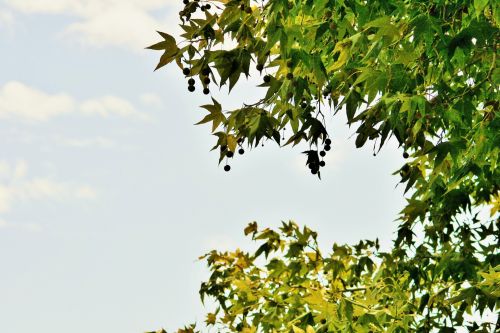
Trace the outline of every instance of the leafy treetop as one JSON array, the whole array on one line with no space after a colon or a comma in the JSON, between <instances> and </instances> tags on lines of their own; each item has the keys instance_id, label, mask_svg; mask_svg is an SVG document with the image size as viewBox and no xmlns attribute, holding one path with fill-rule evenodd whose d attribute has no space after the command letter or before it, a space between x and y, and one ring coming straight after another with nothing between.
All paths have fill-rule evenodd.
<instances>
[{"instance_id":1,"label":"leafy treetop","mask_svg":"<svg viewBox=\"0 0 500 333\"><path fill-rule=\"evenodd\" d=\"M259 231L256 223L251 223L245 230L259 245L255 252L247 253L238 249L232 252L212 251L200 258L206 260L211 272L209 279L201 285L200 292L203 301L207 296L216 300L216 309L206 315L205 324L219 332L270 333L282 332L305 333L338 332L455 332L460 326L470 332L490 332L500 327L500 317L497 323L486 320L478 320L487 310L496 311L500 308L500 265L493 267L480 259L491 255L491 251L500 244L499 230L500 224L491 224L497 235L496 239L486 241L482 250L476 252L470 245L470 239L484 235L479 224L472 222L472 228L465 226L452 234L454 238L465 232L469 234L465 250L461 244L447 245L435 250L425 242L421 244L413 260L402 260L395 254L380 251L378 241L362 241L353 246L333 244L331 253L324 255L319 249L316 232L291 222L282 223L280 230L264 229ZM194 324L181 329L177 333L198 333Z\"/></svg>"},{"instance_id":2,"label":"leafy treetop","mask_svg":"<svg viewBox=\"0 0 500 333\"><path fill-rule=\"evenodd\" d=\"M400 168L401 182L413 193L402 213L398 243L406 240L411 243L413 225L417 220L426 223L426 236L437 242L452 231L451 221L459 212L485 204L491 204L495 213L499 205L499 179L500 121L498 117L498 90L500 79L497 61L499 2L485 0L465 1L399 1L327 0L271 0L260 2L244 0L224 0L220 1L185 1L184 9L179 12L184 39L178 43L170 34L160 32L164 40L148 48L163 51L157 69L175 61L190 80L191 91L197 77L208 94L210 84L234 87L241 77L255 74L251 67L265 73L262 84L263 97L256 101L246 101L243 107L223 112L221 104L212 97L212 104L202 106L209 112L199 123L210 123L220 149L220 160L233 156L238 147L246 144L255 148L261 140L270 139L282 145L306 142L311 146L306 163L314 174L320 175L321 160L331 144L325 122L328 110L334 114L342 110L346 112L349 125L357 125L355 145L360 148L370 139L381 148L389 137L394 136L410 159ZM279 132L286 128L291 128L289 139L282 143Z\"/></svg>"},{"instance_id":3,"label":"leafy treetop","mask_svg":"<svg viewBox=\"0 0 500 333\"><path fill-rule=\"evenodd\" d=\"M264 230L259 232L254 224L246 231L264 242L255 254L210 252L206 257L213 276L201 287L201 296L214 296L220 308L207 316L207 323L231 332L420 332L451 332L464 324L463 314L488 309L498 312L500 255L499 248L500 173L499 169L500 129L498 93L500 78L497 55L500 13L500 3L490 0L369 1L363 0L269 0L258 2L243 0L199 1L184 0L184 8L179 12L184 39L178 42L169 34L160 32L163 40L148 48L163 51L157 69L175 61L188 80L189 91L194 91L198 79L205 95L210 95L210 87L228 85L229 93L243 76L262 75L262 98L244 102L241 108L226 111L214 97L203 107L208 113L199 123L209 123L222 159L244 152L243 146L256 147L264 140L273 140L281 146L303 143L308 145L306 164L319 177L324 155L333 145L324 118L345 111L349 126L356 126L355 146L361 147L372 140L375 154L392 136L398 141L407 162L397 171L410 194L402 211L394 249L389 253L379 253L375 242L363 242L353 247L335 245L331 255L323 257L316 246L314 232L286 223L280 231ZM491 219L479 218L477 212L485 205L491 205ZM425 237L416 240L414 229L416 223L421 223ZM487 332L487 327L474 323L468 327L471 332ZM256 259L262 254L266 255L264 267ZM179 332L195 332L193 326ZM285 128L289 138L280 139Z\"/></svg>"}]
</instances>

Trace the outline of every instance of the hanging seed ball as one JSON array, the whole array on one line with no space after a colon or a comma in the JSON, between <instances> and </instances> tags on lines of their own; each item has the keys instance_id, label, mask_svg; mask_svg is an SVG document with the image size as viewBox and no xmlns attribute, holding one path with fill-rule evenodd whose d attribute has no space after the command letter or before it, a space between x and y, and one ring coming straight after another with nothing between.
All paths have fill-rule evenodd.
<instances>
[{"instance_id":1,"label":"hanging seed ball","mask_svg":"<svg viewBox=\"0 0 500 333\"><path fill-rule=\"evenodd\" d=\"M332 142L331 139L327 138L325 141L326 146L327 145L331 145Z\"/></svg>"},{"instance_id":2,"label":"hanging seed ball","mask_svg":"<svg viewBox=\"0 0 500 333\"><path fill-rule=\"evenodd\" d=\"M205 7L208 11L211 7L211 5L210 4L206 4Z\"/></svg>"},{"instance_id":3,"label":"hanging seed ball","mask_svg":"<svg viewBox=\"0 0 500 333\"><path fill-rule=\"evenodd\" d=\"M206 67L202 69L202 73L204 76L208 76L210 73L210 68Z\"/></svg>"},{"instance_id":4,"label":"hanging seed ball","mask_svg":"<svg viewBox=\"0 0 500 333\"><path fill-rule=\"evenodd\" d=\"M191 77L188 81L188 83L191 87L192 86L195 84L195 80L192 78Z\"/></svg>"},{"instance_id":5,"label":"hanging seed ball","mask_svg":"<svg viewBox=\"0 0 500 333\"><path fill-rule=\"evenodd\" d=\"M228 158L232 158L234 155L235 154L231 151L228 151L226 154L226 155Z\"/></svg>"},{"instance_id":6,"label":"hanging seed ball","mask_svg":"<svg viewBox=\"0 0 500 333\"><path fill-rule=\"evenodd\" d=\"M190 70L189 68L184 68L183 70L183 74L187 76L188 75L189 75L191 71Z\"/></svg>"},{"instance_id":7,"label":"hanging seed ball","mask_svg":"<svg viewBox=\"0 0 500 333\"><path fill-rule=\"evenodd\" d=\"M331 148L331 146L329 145L325 145L324 149L325 151L329 151Z\"/></svg>"},{"instance_id":8,"label":"hanging seed ball","mask_svg":"<svg viewBox=\"0 0 500 333\"><path fill-rule=\"evenodd\" d=\"M183 0L183 2L185 5L189 4L189 0Z\"/></svg>"},{"instance_id":9,"label":"hanging seed ball","mask_svg":"<svg viewBox=\"0 0 500 333\"><path fill-rule=\"evenodd\" d=\"M244 149L242 148L241 147L238 151L239 154L242 155L245 153Z\"/></svg>"},{"instance_id":10,"label":"hanging seed ball","mask_svg":"<svg viewBox=\"0 0 500 333\"><path fill-rule=\"evenodd\" d=\"M256 69L259 71L262 71L264 69L264 65L259 63L259 64L256 65Z\"/></svg>"},{"instance_id":11,"label":"hanging seed ball","mask_svg":"<svg viewBox=\"0 0 500 333\"><path fill-rule=\"evenodd\" d=\"M269 83L271 80L271 79L270 75L265 75L263 78L263 79L265 83Z\"/></svg>"},{"instance_id":12,"label":"hanging seed ball","mask_svg":"<svg viewBox=\"0 0 500 333\"><path fill-rule=\"evenodd\" d=\"M209 88L204 88L203 91L204 94L207 95L211 92L210 91Z\"/></svg>"},{"instance_id":13,"label":"hanging seed ball","mask_svg":"<svg viewBox=\"0 0 500 333\"><path fill-rule=\"evenodd\" d=\"M195 90L195 86L191 85L189 86L188 87L188 91L190 92L194 92Z\"/></svg>"},{"instance_id":14,"label":"hanging seed ball","mask_svg":"<svg viewBox=\"0 0 500 333\"><path fill-rule=\"evenodd\" d=\"M287 72L286 78L290 80L292 80L294 76L293 73L289 72L288 74Z\"/></svg>"},{"instance_id":15,"label":"hanging seed ball","mask_svg":"<svg viewBox=\"0 0 500 333\"><path fill-rule=\"evenodd\" d=\"M211 81L209 77L205 77L203 81L203 83L208 85Z\"/></svg>"},{"instance_id":16,"label":"hanging seed ball","mask_svg":"<svg viewBox=\"0 0 500 333\"><path fill-rule=\"evenodd\" d=\"M406 159L409 157L409 154L406 152L403 153L403 158Z\"/></svg>"},{"instance_id":17,"label":"hanging seed ball","mask_svg":"<svg viewBox=\"0 0 500 333\"><path fill-rule=\"evenodd\" d=\"M319 165L322 167L324 167L326 164L326 162L324 161L320 161Z\"/></svg>"},{"instance_id":18,"label":"hanging seed ball","mask_svg":"<svg viewBox=\"0 0 500 333\"><path fill-rule=\"evenodd\" d=\"M230 165L225 165L224 167L224 171L229 172L231 168Z\"/></svg>"},{"instance_id":19,"label":"hanging seed ball","mask_svg":"<svg viewBox=\"0 0 500 333\"><path fill-rule=\"evenodd\" d=\"M324 151L320 151L320 153L319 153L321 157L325 157L326 156L326 152Z\"/></svg>"}]
</instances>

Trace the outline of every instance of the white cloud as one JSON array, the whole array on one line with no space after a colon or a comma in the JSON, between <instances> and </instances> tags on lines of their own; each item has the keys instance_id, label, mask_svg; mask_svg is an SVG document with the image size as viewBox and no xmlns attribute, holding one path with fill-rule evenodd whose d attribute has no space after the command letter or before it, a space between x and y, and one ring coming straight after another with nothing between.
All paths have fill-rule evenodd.
<instances>
[{"instance_id":1,"label":"white cloud","mask_svg":"<svg viewBox=\"0 0 500 333\"><path fill-rule=\"evenodd\" d=\"M97 138L85 139L66 139L58 140L65 146L77 148L82 148L95 147L109 149L113 148L117 146L116 142L108 138L104 137L95 137Z\"/></svg>"},{"instance_id":2,"label":"white cloud","mask_svg":"<svg viewBox=\"0 0 500 333\"><path fill-rule=\"evenodd\" d=\"M68 186L66 184L53 181L53 180L45 178L36 178L31 180L25 180L21 181L19 185L14 185L9 188L11 192L16 199L27 200L38 200L50 198L61 200L65 195L70 194L68 190Z\"/></svg>"},{"instance_id":3,"label":"white cloud","mask_svg":"<svg viewBox=\"0 0 500 333\"><path fill-rule=\"evenodd\" d=\"M7 82L0 90L0 118L8 118L17 117L34 121L44 121L52 117L71 112L74 110L75 104L74 100L66 94L58 94L50 95L39 90L27 86L19 82Z\"/></svg>"},{"instance_id":4,"label":"white cloud","mask_svg":"<svg viewBox=\"0 0 500 333\"><path fill-rule=\"evenodd\" d=\"M83 199L95 199L97 198L97 194L95 190L92 187L84 185L85 186L81 186L76 189L75 194L76 198Z\"/></svg>"},{"instance_id":5,"label":"white cloud","mask_svg":"<svg viewBox=\"0 0 500 333\"><path fill-rule=\"evenodd\" d=\"M144 93L140 95L140 99L143 104L147 106L158 108L162 106L163 106L163 101L161 97L156 94L152 93Z\"/></svg>"},{"instance_id":6,"label":"white cloud","mask_svg":"<svg viewBox=\"0 0 500 333\"><path fill-rule=\"evenodd\" d=\"M72 200L89 200L94 199L98 196L96 192L90 185L61 182L49 178L37 177L28 179L27 174L27 164L23 161L18 162L13 166L4 161L0 161L2 177L2 183L0 183L0 213L4 213L9 212L16 203L49 200L63 201Z\"/></svg>"},{"instance_id":7,"label":"white cloud","mask_svg":"<svg viewBox=\"0 0 500 333\"><path fill-rule=\"evenodd\" d=\"M84 101L80 106L80 110L85 114L94 115L98 115L102 117L108 117L112 115L116 115L124 117L136 117L144 119L149 118L144 114L139 113L131 103L123 99L113 96L105 96L105 97Z\"/></svg>"},{"instance_id":8,"label":"white cloud","mask_svg":"<svg viewBox=\"0 0 500 333\"><path fill-rule=\"evenodd\" d=\"M13 26L14 22L14 16L11 11L9 11L5 9L0 8L0 29L3 28L9 29Z\"/></svg>"},{"instance_id":9,"label":"white cloud","mask_svg":"<svg viewBox=\"0 0 500 333\"><path fill-rule=\"evenodd\" d=\"M179 3L173 0L91 0L5 0L5 3L21 11L29 13L70 14L76 14L84 16L89 16L104 9L122 6L130 6L147 11L159 9L168 4Z\"/></svg>"},{"instance_id":10,"label":"white cloud","mask_svg":"<svg viewBox=\"0 0 500 333\"><path fill-rule=\"evenodd\" d=\"M2 180L5 178L10 176L10 166L7 162L3 161L0 161L0 180Z\"/></svg>"},{"instance_id":11,"label":"white cloud","mask_svg":"<svg viewBox=\"0 0 500 333\"><path fill-rule=\"evenodd\" d=\"M38 224L34 223L14 223L8 222L2 219L0 219L0 229L15 229L32 233L34 233L40 232L44 229Z\"/></svg>"},{"instance_id":12,"label":"white cloud","mask_svg":"<svg viewBox=\"0 0 500 333\"><path fill-rule=\"evenodd\" d=\"M42 122L54 117L72 113L78 113L90 115L95 115L103 117L117 116L126 118L131 117L146 120L150 117L136 110L133 104L126 100L115 96L106 96L87 100L79 102L69 95L64 93L50 94L24 84L20 82L13 81L7 83L0 88L0 118L9 119L19 119L31 122Z\"/></svg>"},{"instance_id":13,"label":"white cloud","mask_svg":"<svg viewBox=\"0 0 500 333\"><path fill-rule=\"evenodd\" d=\"M75 35L80 37L80 41L84 44L100 46L105 45L112 45L125 46L141 52L148 44L153 39L155 31L163 25L144 11L140 11L132 7L119 6L113 9L109 8L104 11L91 16L84 21L72 24L66 29L65 35Z\"/></svg>"},{"instance_id":14,"label":"white cloud","mask_svg":"<svg viewBox=\"0 0 500 333\"><path fill-rule=\"evenodd\" d=\"M21 179L25 177L27 173L28 167L26 162L24 161L19 161L14 169L13 176L14 179Z\"/></svg>"},{"instance_id":15,"label":"white cloud","mask_svg":"<svg viewBox=\"0 0 500 333\"><path fill-rule=\"evenodd\" d=\"M178 5L180 1L170 0L6 0L7 5L14 9L24 13L39 14L70 15L76 17L79 21L69 24L64 31L65 35L77 36L81 43L95 45L109 45L122 46L137 50L141 50L157 37L153 34L168 22L157 19L154 14L158 13L174 4Z\"/></svg>"},{"instance_id":16,"label":"white cloud","mask_svg":"<svg viewBox=\"0 0 500 333\"><path fill-rule=\"evenodd\" d=\"M4 213L9 211L11 207L12 201L12 194L8 187L6 186L0 185L0 213Z\"/></svg>"},{"instance_id":17,"label":"white cloud","mask_svg":"<svg viewBox=\"0 0 500 333\"><path fill-rule=\"evenodd\" d=\"M68 9L71 1L61 0L6 0L5 3L6 3L14 8L24 12L31 13L35 13L39 12L44 13L59 13L63 12Z\"/></svg>"}]
</instances>

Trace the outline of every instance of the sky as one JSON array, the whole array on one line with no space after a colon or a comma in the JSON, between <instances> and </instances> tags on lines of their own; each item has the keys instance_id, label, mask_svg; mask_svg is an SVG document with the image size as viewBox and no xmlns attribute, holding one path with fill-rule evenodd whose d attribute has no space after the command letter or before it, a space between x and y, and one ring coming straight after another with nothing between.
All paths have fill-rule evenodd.
<instances>
[{"instance_id":1,"label":"sky","mask_svg":"<svg viewBox=\"0 0 500 333\"><path fill-rule=\"evenodd\" d=\"M404 205L403 190L393 173L402 163L401 151L392 140L375 158L370 147L355 149L353 128L348 128L343 114L328 118L328 126L333 142L320 180L310 175L301 147L280 149L272 142L235 158L228 174L218 164L218 153L209 151L215 142L208 125L194 126L205 114L198 106L209 102L209 97L187 92L187 83L176 65L154 72L160 54L143 48L160 40L155 30L178 33L176 16L182 5L182 1L158 0L0 0L0 332L11 333L46 332L59 333L109 332L132 333L163 328L172 330L195 321L203 321L205 308L198 298L199 285L208 275L205 265L196 258L210 250L252 249L255 245L243 236L243 228L253 220L261 225L276 227L283 221L292 219L317 231L322 248L329 249L333 242L350 243L378 237L386 248L395 236L397 214ZM227 109L241 105L242 101L256 101L263 92L255 86L261 78L255 77L239 86L228 96L226 87L212 94Z\"/></svg>"}]
</instances>

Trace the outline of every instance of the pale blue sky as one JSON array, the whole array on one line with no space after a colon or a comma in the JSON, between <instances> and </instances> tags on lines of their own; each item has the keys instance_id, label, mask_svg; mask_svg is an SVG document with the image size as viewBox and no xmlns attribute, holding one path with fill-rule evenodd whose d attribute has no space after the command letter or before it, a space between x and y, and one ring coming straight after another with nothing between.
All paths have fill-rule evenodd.
<instances>
[{"instance_id":1,"label":"pale blue sky","mask_svg":"<svg viewBox=\"0 0 500 333\"><path fill-rule=\"evenodd\" d=\"M195 320L203 320L203 308L198 297L199 284L208 273L196 258L214 247L225 249L250 246L241 232L248 222L255 220L262 226L277 226L281 220L293 219L318 231L321 244L327 249L333 242L353 242L363 238L379 237L386 246L393 237L397 212L403 207L402 187L395 188L399 178L390 174L402 164L401 152L391 143L374 159L370 148L356 150L343 116L334 118L329 129L333 138L333 149L327 158L322 181L310 175L301 152L303 147L279 149L269 144L233 160L231 173L226 173L217 165L218 153L209 151L215 142L207 126L193 126L204 114L198 106L209 101L205 95L188 93L186 81L175 66L152 73L160 54L142 49L157 40L154 30L175 31L175 15L180 9L181 1L149 0L2 0L0 4L0 152L0 333L44 332L61 333L115 332L134 333L164 327L171 330ZM255 80L237 89L228 98L226 87L213 95L228 108L260 96Z\"/></svg>"}]
</instances>

